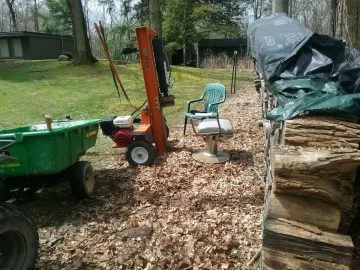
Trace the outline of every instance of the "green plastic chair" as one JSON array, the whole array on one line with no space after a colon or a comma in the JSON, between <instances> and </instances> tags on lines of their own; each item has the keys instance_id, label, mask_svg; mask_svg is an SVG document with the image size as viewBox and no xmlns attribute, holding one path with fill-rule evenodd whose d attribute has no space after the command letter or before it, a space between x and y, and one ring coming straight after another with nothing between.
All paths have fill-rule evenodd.
<instances>
[{"instance_id":1,"label":"green plastic chair","mask_svg":"<svg viewBox=\"0 0 360 270\"><path fill-rule=\"evenodd\" d=\"M198 99L191 100L187 102L185 117L184 130L184 134L185 136L188 118L199 119L201 120L207 118L206 114L211 114L211 117L218 116L218 105L222 103L226 100L226 90L225 86L219 83L211 83L205 87L200 98ZM204 100L206 95L205 106L203 111L191 110L189 106L193 103L199 102ZM199 113L199 116L195 115Z\"/></svg>"}]
</instances>

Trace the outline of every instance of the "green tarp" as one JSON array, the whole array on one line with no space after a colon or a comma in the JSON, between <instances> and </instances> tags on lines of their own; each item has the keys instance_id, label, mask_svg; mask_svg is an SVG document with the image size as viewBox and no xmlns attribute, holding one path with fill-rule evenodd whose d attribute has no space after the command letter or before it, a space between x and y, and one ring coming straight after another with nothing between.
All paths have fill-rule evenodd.
<instances>
[{"instance_id":1,"label":"green tarp","mask_svg":"<svg viewBox=\"0 0 360 270\"><path fill-rule=\"evenodd\" d=\"M320 78L311 78L304 78L285 80L279 80L272 84L271 89L276 96L277 97L278 107L270 112L267 117L269 120L278 121L282 121L293 118L301 114L307 113L316 114L334 115L349 118L360 117L360 106L356 101L360 101L360 94L347 94L337 83Z\"/></svg>"}]
</instances>

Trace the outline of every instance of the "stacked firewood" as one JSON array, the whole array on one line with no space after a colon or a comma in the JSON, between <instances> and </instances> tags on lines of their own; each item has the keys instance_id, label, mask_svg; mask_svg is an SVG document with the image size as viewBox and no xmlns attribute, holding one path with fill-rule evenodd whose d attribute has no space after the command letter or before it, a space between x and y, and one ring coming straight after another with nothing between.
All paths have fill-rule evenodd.
<instances>
[{"instance_id":1,"label":"stacked firewood","mask_svg":"<svg viewBox=\"0 0 360 270\"><path fill-rule=\"evenodd\" d=\"M263 103L274 104L268 97L263 84L260 90L264 117L261 124L264 131L266 168L265 179L266 184L263 220L263 241L261 253L261 269L349 269L353 252L353 245L351 236L337 233L339 226L341 215L350 211L352 207L353 195L353 185L355 180L357 168L360 164L360 125L346 120L329 117L301 117L280 123L272 122L265 120L267 106ZM255 87L259 88L259 78L255 82Z\"/></svg>"}]
</instances>

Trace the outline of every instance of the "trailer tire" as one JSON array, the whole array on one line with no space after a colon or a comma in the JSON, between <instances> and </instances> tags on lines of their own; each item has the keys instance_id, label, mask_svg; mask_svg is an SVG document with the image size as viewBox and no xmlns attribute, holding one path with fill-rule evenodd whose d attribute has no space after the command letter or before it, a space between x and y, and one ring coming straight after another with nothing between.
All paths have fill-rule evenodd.
<instances>
[{"instance_id":1,"label":"trailer tire","mask_svg":"<svg viewBox=\"0 0 360 270\"><path fill-rule=\"evenodd\" d=\"M5 203L0 203L0 269L24 270L33 269L35 268L38 253L39 239L37 229L31 219L13 205Z\"/></svg>"},{"instance_id":2,"label":"trailer tire","mask_svg":"<svg viewBox=\"0 0 360 270\"><path fill-rule=\"evenodd\" d=\"M70 169L71 173L70 183L73 195L78 199L83 199L88 198L92 195L94 188L94 173L93 168L90 162L84 161L79 161L72 165L71 170Z\"/></svg>"},{"instance_id":3,"label":"trailer tire","mask_svg":"<svg viewBox=\"0 0 360 270\"><path fill-rule=\"evenodd\" d=\"M125 154L126 158L130 165L134 166L143 165L151 165L154 163L156 156L156 151L154 147L150 142L143 140L134 140L127 146Z\"/></svg>"},{"instance_id":4,"label":"trailer tire","mask_svg":"<svg viewBox=\"0 0 360 270\"><path fill-rule=\"evenodd\" d=\"M0 202L4 202L10 199L11 197L11 192L9 187L5 182L4 180L0 179Z\"/></svg>"},{"instance_id":5,"label":"trailer tire","mask_svg":"<svg viewBox=\"0 0 360 270\"><path fill-rule=\"evenodd\" d=\"M169 138L170 133L169 126L168 128L167 124L165 124L166 138Z\"/></svg>"}]
</instances>

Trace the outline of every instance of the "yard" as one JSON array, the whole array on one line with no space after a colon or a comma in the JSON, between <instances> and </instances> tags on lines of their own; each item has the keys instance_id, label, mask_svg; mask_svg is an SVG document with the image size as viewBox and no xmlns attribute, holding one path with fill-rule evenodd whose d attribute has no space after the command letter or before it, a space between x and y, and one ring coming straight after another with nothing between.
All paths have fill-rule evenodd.
<instances>
[{"instance_id":1,"label":"yard","mask_svg":"<svg viewBox=\"0 0 360 270\"><path fill-rule=\"evenodd\" d=\"M261 213L263 202L262 182L260 178L263 168L263 144L261 130L256 126L260 111L257 94L251 83L251 73L239 73L236 95L228 95L227 101L221 106L221 116L231 120L236 132L235 136L219 146L232 155L229 163L218 165L207 165L196 162L191 157L191 153L204 147L204 142L189 129L183 142L182 123L186 101L200 96L202 90L209 82L220 82L230 88L231 70L207 70L179 67L173 67L172 73L176 80L172 93L176 96L176 106L165 109L166 118L170 124L169 153L159 156L154 166L133 168L128 165L121 149L111 149L112 141L99 134L98 144L83 158L92 162L96 170L96 188L93 198L82 201L73 200L70 189L66 184L51 188L40 190L35 197L20 204L34 219L38 225L40 237L40 249L38 269L233 269L243 269L260 246L261 238ZM101 62L92 67L71 67L68 63L53 61L26 61L0 64L1 128L41 122L43 113L50 113L58 120L70 114L74 119L100 118L113 114L129 114L133 109L123 97L120 103L106 62ZM140 106L145 99L142 73L139 65L118 66L119 74L134 106Z\"/></svg>"}]
</instances>

